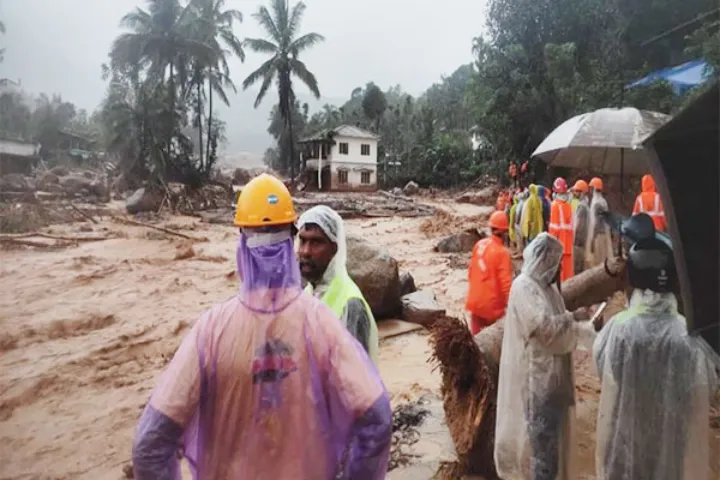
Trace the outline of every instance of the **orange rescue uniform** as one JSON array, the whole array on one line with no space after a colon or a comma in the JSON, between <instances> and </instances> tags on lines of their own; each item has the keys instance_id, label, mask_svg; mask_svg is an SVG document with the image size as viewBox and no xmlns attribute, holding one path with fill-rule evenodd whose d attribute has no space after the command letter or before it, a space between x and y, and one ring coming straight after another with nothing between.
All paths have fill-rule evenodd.
<instances>
[{"instance_id":1,"label":"orange rescue uniform","mask_svg":"<svg viewBox=\"0 0 720 480\"><path fill-rule=\"evenodd\" d=\"M662 232L666 231L667 225L665 214L660 195L656 191L656 186L652 175L645 175L642 179L642 193L639 194L634 205L633 214L645 213L650 216L653 221L656 230Z\"/></svg>"},{"instance_id":2,"label":"orange rescue uniform","mask_svg":"<svg viewBox=\"0 0 720 480\"><path fill-rule=\"evenodd\" d=\"M491 325L504 316L512 282L512 264L510 252L499 237L493 235L477 242L473 250L469 271L469 288L466 303L466 309L471 313L471 331L474 335L484 328Z\"/></svg>"},{"instance_id":3,"label":"orange rescue uniform","mask_svg":"<svg viewBox=\"0 0 720 480\"><path fill-rule=\"evenodd\" d=\"M573 222L573 213L571 204L562 199L558 198L552 202L548 233L558 239L563 244L563 252L561 276L561 281L565 281L574 275L573 252L573 241L574 237Z\"/></svg>"}]
</instances>

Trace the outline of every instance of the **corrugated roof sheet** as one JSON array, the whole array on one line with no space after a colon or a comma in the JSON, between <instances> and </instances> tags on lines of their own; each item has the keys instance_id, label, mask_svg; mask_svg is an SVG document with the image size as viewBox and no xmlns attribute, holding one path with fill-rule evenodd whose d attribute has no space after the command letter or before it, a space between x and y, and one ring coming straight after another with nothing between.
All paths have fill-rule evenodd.
<instances>
[{"instance_id":1,"label":"corrugated roof sheet","mask_svg":"<svg viewBox=\"0 0 720 480\"><path fill-rule=\"evenodd\" d=\"M0 154L4 154L18 156L29 157L33 157L37 156L38 152L38 146L34 144L23 143L19 142L4 140L0 140Z\"/></svg>"}]
</instances>

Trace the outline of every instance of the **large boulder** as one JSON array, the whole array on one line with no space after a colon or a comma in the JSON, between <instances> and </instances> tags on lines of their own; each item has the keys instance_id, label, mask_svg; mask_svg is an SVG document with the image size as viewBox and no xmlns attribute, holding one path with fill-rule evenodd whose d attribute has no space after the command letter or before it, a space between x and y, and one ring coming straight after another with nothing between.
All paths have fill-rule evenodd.
<instances>
[{"instance_id":1,"label":"large boulder","mask_svg":"<svg viewBox=\"0 0 720 480\"><path fill-rule=\"evenodd\" d=\"M475 229L469 229L460 233L449 236L443 239L434 247L434 251L441 253L462 253L471 252L478 241L486 236L482 234Z\"/></svg>"},{"instance_id":2,"label":"large boulder","mask_svg":"<svg viewBox=\"0 0 720 480\"><path fill-rule=\"evenodd\" d=\"M495 205L499 190L498 186L489 186L478 191L465 192L456 198L457 203L465 203L477 205Z\"/></svg>"},{"instance_id":3,"label":"large boulder","mask_svg":"<svg viewBox=\"0 0 720 480\"><path fill-rule=\"evenodd\" d=\"M51 171L48 171L41 175L38 181L38 188L42 190L46 190L52 185L59 185L59 176L55 174Z\"/></svg>"},{"instance_id":4,"label":"large boulder","mask_svg":"<svg viewBox=\"0 0 720 480\"><path fill-rule=\"evenodd\" d=\"M60 184L68 195L74 196L80 194L91 194L93 181L81 175L69 175L71 176L60 177L59 180Z\"/></svg>"},{"instance_id":5,"label":"large boulder","mask_svg":"<svg viewBox=\"0 0 720 480\"><path fill-rule=\"evenodd\" d=\"M401 300L403 311L403 317L406 321L428 327L433 324L435 320L445 315L446 311L437 302L432 292L428 291L419 291L403 296Z\"/></svg>"},{"instance_id":6,"label":"large boulder","mask_svg":"<svg viewBox=\"0 0 720 480\"><path fill-rule=\"evenodd\" d=\"M400 294L401 288L397 262L384 247L369 243L361 237L354 235L348 235L347 240L348 271L351 277L357 284L371 308L375 317L379 319L391 317L399 313L401 309Z\"/></svg>"},{"instance_id":7,"label":"large boulder","mask_svg":"<svg viewBox=\"0 0 720 480\"><path fill-rule=\"evenodd\" d=\"M5 192L24 192L34 190L34 186L31 180L20 174L11 173L6 175L0 176L0 191Z\"/></svg>"},{"instance_id":8,"label":"large boulder","mask_svg":"<svg viewBox=\"0 0 720 480\"><path fill-rule=\"evenodd\" d=\"M402 296L410 294L416 292L417 288L413 276L408 272L403 272L400 277L401 290L400 295Z\"/></svg>"},{"instance_id":9,"label":"large boulder","mask_svg":"<svg viewBox=\"0 0 720 480\"><path fill-rule=\"evenodd\" d=\"M244 185L248 183L253 177L251 173L246 169L242 168L238 168L234 170L232 182L235 185Z\"/></svg>"},{"instance_id":10,"label":"large boulder","mask_svg":"<svg viewBox=\"0 0 720 480\"><path fill-rule=\"evenodd\" d=\"M157 211L160 207L163 199L163 195L156 191L146 188L141 188L134 192L128 199L126 203L126 208L129 214L135 214L143 212Z\"/></svg>"},{"instance_id":11,"label":"large boulder","mask_svg":"<svg viewBox=\"0 0 720 480\"><path fill-rule=\"evenodd\" d=\"M419 186L416 182L412 181L409 181L405 186L403 189L403 193L406 195L414 195L418 193L419 191Z\"/></svg>"}]
</instances>

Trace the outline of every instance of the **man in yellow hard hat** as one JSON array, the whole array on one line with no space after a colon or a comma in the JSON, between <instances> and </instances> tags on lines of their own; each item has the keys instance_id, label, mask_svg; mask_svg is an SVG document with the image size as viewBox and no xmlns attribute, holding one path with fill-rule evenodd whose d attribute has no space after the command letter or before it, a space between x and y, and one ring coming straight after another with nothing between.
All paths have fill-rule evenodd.
<instances>
[{"instance_id":1,"label":"man in yellow hard hat","mask_svg":"<svg viewBox=\"0 0 720 480\"><path fill-rule=\"evenodd\" d=\"M376 323L370 308L359 288L351 278L347 270L347 245L343 219L336 211L326 205L318 205L303 213L298 222L298 238L297 243L301 274L309 282L305 290L321 300L340 318L342 323L360 343L368 353L372 361L377 365L378 361L378 332Z\"/></svg>"},{"instance_id":2,"label":"man in yellow hard hat","mask_svg":"<svg viewBox=\"0 0 720 480\"><path fill-rule=\"evenodd\" d=\"M203 314L186 337L158 383L141 417L133 448L133 462L136 479L179 478L178 450L187 458L194 477L220 480L241 478L314 479L357 478L380 479L385 478L392 435L392 417L388 395L378 374L368 357L327 306L301 290L301 278L291 233L296 216L289 190L275 177L264 174L249 182L238 199L235 224L240 230L236 261L242 284L237 294Z\"/></svg>"}]
</instances>

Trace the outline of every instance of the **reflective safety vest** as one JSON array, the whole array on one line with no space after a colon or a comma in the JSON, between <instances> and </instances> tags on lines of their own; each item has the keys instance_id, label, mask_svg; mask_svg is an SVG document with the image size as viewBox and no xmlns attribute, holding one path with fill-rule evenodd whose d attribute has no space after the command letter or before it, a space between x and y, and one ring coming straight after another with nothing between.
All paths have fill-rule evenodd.
<instances>
[{"instance_id":1,"label":"reflective safety vest","mask_svg":"<svg viewBox=\"0 0 720 480\"><path fill-rule=\"evenodd\" d=\"M651 217L657 231L665 231L667 226L664 211L659 194L655 192L642 192L637 198L634 213L644 213Z\"/></svg>"},{"instance_id":2,"label":"reflective safety vest","mask_svg":"<svg viewBox=\"0 0 720 480\"><path fill-rule=\"evenodd\" d=\"M561 276L562 282L574 276L573 259L573 243L574 239L573 216L573 211L571 206L567 201L556 199L552 204L548 233L558 239L563 246L563 256Z\"/></svg>"},{"instance_id":3,"label":"reflective safety vest","mask_svg":"<svg viewBox=\"0 0 720 480\"><path fill-rule=\"evenodd\" d=\"M371 310L359 288L347 273L345 272L336 276L331 282L327 290L320 300L331 309L337 318L341 320L344 309L350 299L356 298L361 300L365 307L369 320L369 324L368 354L373 363L378 366L378 332L377 325ZM311 295L313 290L312 285L308 284L304 290Z\"/></svg>"}]
</instances>

